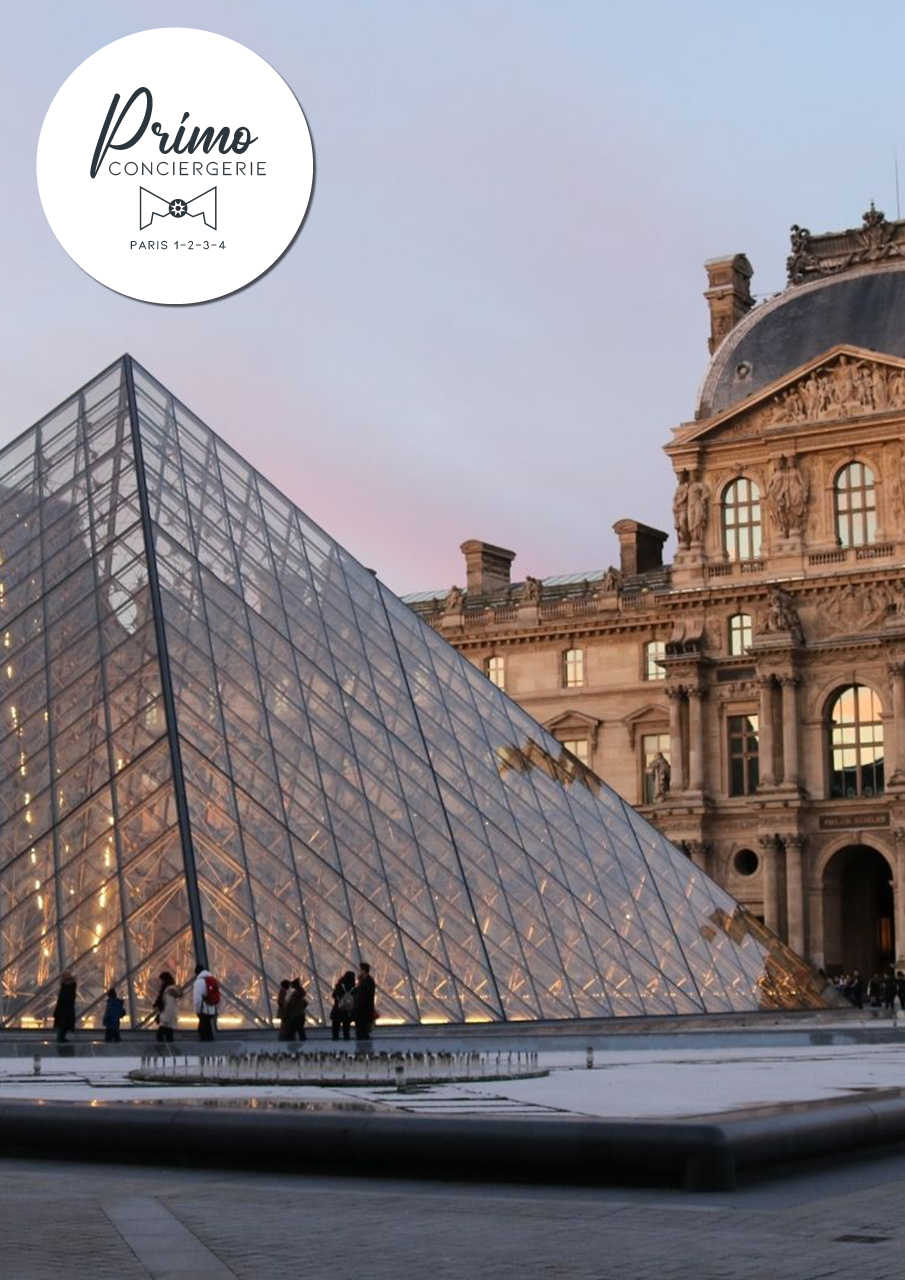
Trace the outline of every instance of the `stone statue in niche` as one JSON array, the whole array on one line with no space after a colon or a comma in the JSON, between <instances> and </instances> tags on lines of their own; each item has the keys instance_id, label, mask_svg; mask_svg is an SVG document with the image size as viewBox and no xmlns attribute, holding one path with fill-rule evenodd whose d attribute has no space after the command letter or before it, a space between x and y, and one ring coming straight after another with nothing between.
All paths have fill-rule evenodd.
<instances>
[{"instance_id":1,"label":"stone statue in niche","mask_svg":"<svg viewBox=\"0 0 905 1280\"><path fill-rule=\"evenodd\" d=\"M523 599L527 602L536 603L540 601L542 592L542 584L541 580L528 574L525 580Z\"/></svg>"},{"instance_id":2,"label":"stone statue in niche","mask_svg":"<svg viewBox=\"0 0 905 1280\"><path fill-rule=\"evenodd\" d=\"M444 600L443 610L445 614L453 614L461 612L464 604L464 592L458 586L453 585Z\"/></svg>"},{"instance_id":3,"label":"stone statue in niche","mask_svg":"<svg viewBox=\"0 0 905 1280\"><path fill-rule=\"evenodd\" d=\"M803 475L795 458L790 459L783 454L778 461L776 469L770 479L767 489L767 499L771 514L783 538L787 538L792 534L802 535L806 524L809 495L809 482Z\"/></svg>"},{"instance_id":4,"label":"stone statue in niche","mask_svg":"<svg viewBox=\"0 0 905 1280\"><path fill-rule=\"evenodd\" d=\"M700 478L695 478L688 486L687 512L688 535L692 544L703 542L707 521L710 497L708 488Z\"/></svg>"},{"instance_id":5,"label":"stone statue in niche","mask_svg":"<svg viewBox=\"0 0 905 1280\"><path fill-rule=\"evenodd\" d=\"M674 521L679 549L687 549L689 545L689 530L688 511L690 483L688 471L683 469L674 496L672 505Z\"/></svg>"},{"instance_id":6,"label":"stone statue in niche","mask_svg":"<svg viewBox=\"0 0 905 1280\"><path fill-rule=\"evenodd\" d=\"M651 775L653 782L654 801L661 801L666 797L670 789L671 769L669 764L662 752L658 752L651 765Z\"/></svg>"}]
</instances>

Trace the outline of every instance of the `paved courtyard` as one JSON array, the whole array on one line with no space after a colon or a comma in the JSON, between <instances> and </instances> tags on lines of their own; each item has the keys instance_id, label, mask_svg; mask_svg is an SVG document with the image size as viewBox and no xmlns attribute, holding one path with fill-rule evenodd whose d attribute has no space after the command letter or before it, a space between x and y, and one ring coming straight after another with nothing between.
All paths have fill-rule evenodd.
<instances>
[{"instance_id":1,"label":"paved courtyard","mask_svg":"<svg viewBox=\"0 0 905 1280\"><path fill-rule=\"evenodd\" d=\"M753 1184L727 1196L687 1195L679 1192L524 1188L155 1169L13 1160L0 1161L0 1234L3 1280L93 1280L96 1276L117 1280L295 1280L299 1277L384 1280L509 1280L554 1277L570 1280L844 1280L899 1280L905 1243L905 1156L888 1156Z\"/></svg>"},{"instance_id":2,"label":"paved courtyard","mask_svg":"<svg viewBox=\"0 0 905 1280\"><path fill-rule=\"evenodd\" d=\"M302 1276L340 1280L453 1280L561 1278L576 1280L881 1280L901 1276L905 1251L905 1153L875 1152L747 1180L732 1194L690 1194L671 1190L540 1187L445 1183L413 1177L412 1181L241 1171L242 1151L236 1151L236 1171L79 1164L54 1160L0 1159L0 1275L6 1280L112 1277L116 1280L277 1280ZM777 1044L665 1038L642 1049L597 1046L590 1071L584 1049L540 1045L548 1076L537 1080L441 1085L406 1094L376 1084L322 1090L310 1086L198 1087L138 1087L127 1078L137 1056L44 1058L35 1077L29 1057L0 1058L0 1098L87 1101L221 1099L316 1103L440 1115L666 1117L697 1115L849 1097L905 1087L905 1034L889 1043Z\"/></svg>"},{"instance_id":3,"label":"paved courtyard","mask_svg":"<svg viewBox=\"0 0 905 1280\"><path fill-rule=\"evenodd\" d=\"M713 1044L713 1040L689 1047L664 1039L643 1049L595 1049L592 1069L588 1069L585 1051L542 1046L538 1063L550 1072L542 1078L438 1085L399 1094L392 1085L369 1084L341 1087L257 1084L252 1086L136 1085L127 1074L138 1065L138 1057L57 1057L52 1052L41 1060L41 1074L35 1077L30 1058L0 1058L0 1098L63 1101L167 1101L218 1099L240 1102L251 1097L284 1105L297 1101L332 1106L360 1106L433 1115L574 1115L620 1119L648 1119L711 1115L787 1103L808 1103L863 1096L866 1092L905 1089L905 1033L901 1031L893 1043L763 1044L752 1037L749 1043Z\"/></svg>"}]
</instances>

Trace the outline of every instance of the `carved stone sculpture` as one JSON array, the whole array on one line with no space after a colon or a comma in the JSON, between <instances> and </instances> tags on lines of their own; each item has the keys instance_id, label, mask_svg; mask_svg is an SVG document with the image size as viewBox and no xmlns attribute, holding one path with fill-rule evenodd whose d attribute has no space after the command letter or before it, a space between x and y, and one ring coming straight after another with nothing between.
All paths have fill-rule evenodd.
<instances>
[{"instance_id":1,"label":"carved stone sculpture","mask_svg":"<svg viewBox=\"0 0 905 1280\"><path fill-rule=\"evenodd\" d=\"M836 634L857 634L878 626L882 623L893 604L898 615L898 600L894 598L888 586L882 583L857 584L850 582L827 600L826 606L818 610L821 629L825 632Z\"/></svg>"},{"instance_id":2,"label":"carved stone sculpture","mask_svg":"<svg viewBox=\"0 0 905 1280\"><path fill-rule=\"evenodd\" d=\"M681 474L680 479L673 498L673 515L679 549L687 549L690 541L689 533L688 509L690 484L688 471L684 470Z\"/></svg>"},{"instance_id":3,"label":"carved stone sculpture","mask_svg":"<svg viewBox=\"0 0 905 1280\"><path fill-rule=\"evenodd\" d=\"M671 777L671 767L662 752L658 752L653 761L650 770L654 786L654 801L662 801L669 792Z\"/></svg>"},{"instance_id":4,"label":"carved stone sculpture","mask_svg":"<svg viewBox=\"0 0 905 1280\"><path fill-rule=\"evenodd\" d=\"M612 565L608 567L602 581L602 591L605 593L611 593L619 591L622 586L622 573Z\"/></svg>"},{"instance_id":5,"label":"carved stone sculpture","mask_svg":"<svg viewBox=\"0 0 905 1280\"><path fill-rule=\"evenodd\" d=\"M708 487L697 477L689 484L687 506L688 534L692 544L703 542L707 521L710 497Z\"/></svg>"},{"instance_id":6,"label":"carved stone sculpture","mask_svg":"<svg viewBox=\"0 0 905 1280\"><path fill-rule=\"evenodd\" d=\"M842 353L834 365L814 371L791 386L773 396L759 411L754 411L749 421L751 427L758 428L858 415L905 407L905 371L885 364L856 360Z\"/></svg>"},{"instance_id":7,"label":"carved stone sculpture","mask_svg":"<svg viewBox=\"0 0 905 1280\"><path fill-rule=\"evenodd\" d=\"M542 584L541 580L528 574L525 580L523 599L528 602L536 603L540 600L542 592Z\"/></svg>"},{"instance_id":8,"label":"carved stone sculpture","mask_svg":"<svg viewBox=\"0 0 905 1280\"><path fill-rule=\"evenodd\" d=\"M787 260L788 281L795 284L804 278L809 268L812 270L817 260L810 250L811 240L811 232L807 229L795 224L791 228L790 236L791 242L791 253Z\"/></svg>"},{"instance_id":9,"label":"carved stone sculpture","mask_svg":"<svg viewBox=\"0 0 905 1280\"><path fill-rule=\"evenodd\" d=\"M443 610L445 614L453 614L461 612L464 602L464 592L457 586L453 584L444 601Z\"/></svg>"},{"instance_id":10,"label":"carved stone sculpture","mask_svg":"<svg viewBox=\"0 0 905 1280\"><path fill-rule=\"evenodd\" d=\"M774 634L778 633L789 634L796 640L800 642L802 638L802 630L799 616L791 595L780 588L776 588L772 593L769 607L761 629L764 634Z\"/></svg>"},{"instance_id":11,"label":"carved stone sculpture","mask_svg":"<svg viewBox=\"0 0 905 1280\"><path fill-rule=\"evenodd\" d=\"M783 538L787 538L792 534L802 534L806 525L809 494L809 483L803 475L795 459L791 460L784 455L779 460L767 488L767 499L771 514Z\"/></svg>"}]
</instances>

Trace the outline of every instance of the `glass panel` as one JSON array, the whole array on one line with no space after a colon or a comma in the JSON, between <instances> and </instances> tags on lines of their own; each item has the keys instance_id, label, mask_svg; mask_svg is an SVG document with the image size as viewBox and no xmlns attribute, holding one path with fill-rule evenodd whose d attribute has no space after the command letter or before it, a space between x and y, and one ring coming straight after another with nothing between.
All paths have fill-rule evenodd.
<instances>
[{"instance_id":1,"label":"glass panel","mask_svg":"<svg viewBox=\"0 0 905 1280\"><path fill-rule=\"evenodd\" d=\"M122 367L117 365L0 454L0 1021L29 1027L47 1022L63 965L77 973L80 1023L97 1026L105 987L120 983L135 1025L147 1024L157 974L165 967L187 980L194 958L182 838L191 838L206 948L224 989L223 1029L271 1022L280 979L299 974L309 991L311 1019L325 1020L335 979L363 957L373 965L385 1021L563 1018L820 1006L820 984L804 967L590 772L587 735L564 732L559 744L504 695L505 656L491 653L483 673L457 653L143 371L134 369L138 420L129 420ZM854 685L835 698L829 719L833 785L841 794L874 795L883 789L883 711L873 691ZM749 560L760 555L760 492L739 475L722 494L723 543L731 556ZM874 477L855 461L836 477L837 529L854 546L875 537ZM727 718L730 791L748 795L757 788L757 718L736 712ZM164 628L191 829L180 830L157 643L157 625ZM667 726L653 722L639 739L640 798L655 805L669 767ZM162 612L154 617L132 441L140 433ZM560 651L562 683L577 688L588 682L585 648ZM665 642L653 635L641 654L646 679L662 680ZM742 655L752 641L751 617L739 614L729 620L729 652Z\"/></svg>"}]
</instances>

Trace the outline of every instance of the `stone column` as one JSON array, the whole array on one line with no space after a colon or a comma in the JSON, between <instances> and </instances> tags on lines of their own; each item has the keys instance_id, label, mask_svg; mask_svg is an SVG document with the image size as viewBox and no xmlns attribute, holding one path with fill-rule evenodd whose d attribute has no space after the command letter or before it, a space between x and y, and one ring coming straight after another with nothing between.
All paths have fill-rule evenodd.
<instances>
[{"instance_id":1,"label":"stone column","mask_svg":"<svg viewBox=\"0 0 905 1280\"><path fill-rule=\"evenodd\" d=\"M895 932L894 945L896 957L896 968L905 970L905 826L894 829L896 852L896 864L894 870L894 928Z\"/></svg>"},{"instance_id":2,"label":"stone column","mask_svg":"<svg viewBox=\"0 0 905 1280\"><path fill-rule=\"evenodd\" d=\"M759 837L761 852L763 893L764 921L767 928L779 936L781 925L781 914L779 898L779 841L776 835L768 835Z\"/></svg>"},{"instance_id":3,"label":"stone column","mask_svg":"<svg viewBox=\"0 0 905 1280\"><path fill-rule=\"evenodd\" d=\"M774 691L774 681L772 676L763 676L758 681L760 692L760 708L758 734L758 752L760 788L773 788L776 784L774 769L774 740L773 736L774 726L773 713Z\"/></svg>"},{"instance_id":4,"label":"stone column","mask_svg":"<svg viewBox=\"0 0 905 1280\"><path fill-rule=\"evenodd\" d=\"M798 734L798 713L796 689L800 682L799 677L792 675L783 675L778 678L782 689L783 779L785 786L798 788L800 784Z\"/></svg>"},{"instance_id":5,"label":"stone column","mask_svg":"<svg viewBox=\"0 0 905 1280\"><path fill-rule=\"evenodd\" d=\"M786 889L788 944L798 954L804 957L806 953L806 889L803 852L807 837L799 834L791 834L784 838L786 858Z\"/></svg>"},{"instance_id":6,"label":"stone column","mask_svg":"<svg viewBox=\"0 0 905 1280\"><path fill-rule=\"evenodd\" d=\"M888 674L892 685L894 729L893 734L894 757L887 781L905 784L905 663L898 662L888 664Z\"/></svg>"},{"instance_id":7,"label":"stone column","mask_svg":"<svg viewBox=\"0 0 905 1280\"><path fill-rule=\"evenodd\" d=\"M683 686L672 686L664 690L670 701L669 710L670 744L670 793L685 791L684 749L683 742L684 737L683 728L685 690Z\"/></svg>"},{"instance_id":8,"label":"stone column","mask_svg":"<svg viewBox=\"0 0 905 1280\"><path fill-rule=\"evenodd\" d=\"M693 686L688 689L689 752L688 789L694 792L703 791L704 773L703 765L704 755L702 703L706 690L699 686Z\"/></svg>"}]
</instances>

